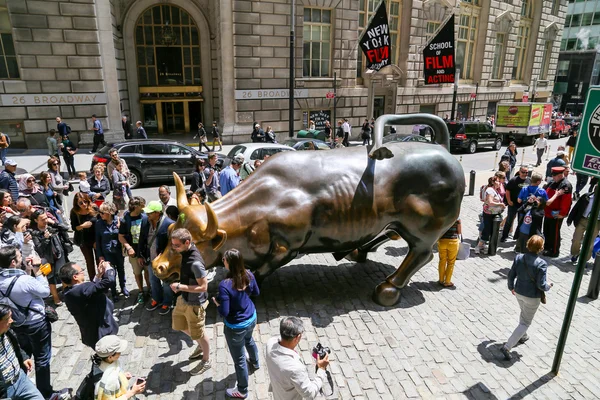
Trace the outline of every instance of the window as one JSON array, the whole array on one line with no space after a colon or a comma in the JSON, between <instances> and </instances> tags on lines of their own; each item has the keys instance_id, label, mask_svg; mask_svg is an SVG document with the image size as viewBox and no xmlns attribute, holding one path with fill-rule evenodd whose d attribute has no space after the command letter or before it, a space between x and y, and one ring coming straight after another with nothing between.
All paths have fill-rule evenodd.
<instances>
[{"instance_id":1,"label":"window","mask_svg":"<svg viewBox=\"0 0 600 400\"><path fill-rule=\"evenodd\" d=\"M140 17L137 22L135 33L136 55L138 64L139 86L172 85L201 85L201 79L200 40L198 28L192 18L183 10L175 6L165 5L157 5L145 11Z\"/></svg>"},{"instance_id":2,"label":"window","mask_svg":"<svg viewBox=\"0 0 600 400\"><path fill-rule=\"evenodd\" d=\"M557 71L557 77L564 77L568 76L568 74L570 62L569 60L563 60L558 62Z\"/></svg>"},{"instance_id":3,"label":"window","mask_svg":"<svg viewBox=\"0 0 600 400\"><path fill-rule=\"evenodd\" d=\"M121 154L134 154L139 152L135 150L137 146L134 145L130 145L128 146L124 146L120 149L118 153Z\"/></svg>"},{"instance_id":4,"label":"window","mask_svg":"<svg viewBox=\"0 0 600 400\"><path fill-rule=\"evenodd\" d=\"M435 33L439 28L441 24L441 21L426 21L426 40L429 40Z\"/></svg>"},{"instance_id":5,"label":"window","mask_svg":"<svg viewBox=\"0 0 600 400\"><path fill-rule=\"evenodd\" d=\"M241 145L237 145L228 153L227 157L232 159L234 157L238 154L242 154L246 151L246 147Z\"/></svg>"},{"instance_id":6,"label":"window","mask_svg":"<svg viewBox=\"0 0 600 400\"><path fill-rule=\"evenodd\" d=\"M20 79L19 71L14 44L12 36L12 29L9 17L8 10L6 3L6 0L0 0L0 79Z\"/></svg>"},{"instance_id":7,"label":"window","mask_svg":"<svg viewBox=\"0 0 600 400\"><path fill-rule=\"evenodd\" d=\"M581 22L581 18L582 14L574 14L571 16L571 20L569 26L572 27L579 27Z\"/></svg>"},{"instance_id":8,"label":"window","mask_svg":"<svg viewBox=\"0 0 600 400\"><path fill-rule=\"evenodd\" d=\"M436 105L434 104L421 104L420 107L420 113L436 114Z\"/></svg>"},{"instance_id":9,"label":"window","mask_svg":"<svg viewBox=\"0 0 600 400\"><path fill-rule=\"evenodd\" d=\"M303 42L304 43L303 58L303 77L330 77L331 45L331 10L327 10L314 8L304 8L304 15Z\"/></svg>"},{"instance_id":10,"label":"window","mask_svg":"<svg viewBox=\"0 0 600 400\"><path fill-rule=\"evenodd\" d=\"M567 40L568 39L562 39L561 42L560 47L560 51L562 51L566 50Z\"/></svg>"},{"instance_id":11,"label":"window","mask_svg":"<svg viewBox=\"0 0 600 400\"><path fill-rule=\"evenodd\" d=\"M574 50L577 42L577 39L568 39L567 41L566 50Z\"/></svg>"},{"instance_id":12,"label":"window","mask_svg":"<svg viewBox=\"0 0 600 400\"><path fill-rule=\"evenodd\" d=\"M599 11L595 13L592 21L592 25L600 25L600 11Z\"/></svg>"},{"instance_id":13,"label":"window","mask_svg":"<svg viewBox=\"0 0 600 400\"><path fill-rule=\"evenodd\" d=\"M387 3L387 9L390 32L391 50L391 63L396 65L398 56L400 23L401 1L399 0L389 0ZM359 37L367 25L370 18L372 16L380 2L380 0L360 0L359 5ZM364 71L365 62L363 52L359 46L357 53L357 78L361 78Z\"/></svg>"},{"instance_id":14,"label":"window","mask_svg":"<svg viewBox=\"0 0 600 400\"><path fill-rule=\"evenodd\" d=\"M492 79L502 79L503 77L504 57L505 53L506 41L507 33L496 33L496 41L494 51L493 63L492 68Z\"/></svg>"},{"instance_id":15,"label":"window","mask_svg":"<svg viewBox=\"0 0 600 400\"><path fill-rule=\"evenodd\" d=\"M462 120L468 118L471 102L466 102L468 103L458 103L457 106L457 120Z\"/></svg>"},{"instance_id":16,"label":"window","mask_svg":"<svg viewBox=\"0 0 600 400\"><path fill-rule=\"evenodd\" d=\"M581 25L584 26L588 26L592 24L593 14L594 13L584 13L586 14L582 14L582 20Z\"/></svg>"},{"instance_id":17,"label":"window","mask_svg":"<svg viewBox=\"0 0 600 400\"><path fill-rule=\"evenodd\" d=\"M549 40L546 40L545 43L544 50L541 67L540 79L542 80L546 80L548 76L548 73L551 55L553 41Z\"/></svg>"},{"instance_id":18,"label":"window","mask_svg":"<svg viewBox=\"0 0 600 400\"><path fill-rule=\"evenodd\" d=\"M560 8L560 5L561 1L559 0L553 0L552 3L552 12L551 10L552 15L557 16ZM573 2L573 0L569 0L569 2Z\"/></svg>"},{"instance_id":19,"label":"window","mask_svg":"<svg viewBox=\"0 0 600 400\"><path fill-rule=\"evenodd\" d=\"M533 0L523 0L521 7L521 16L531 19L532 17L532 6Z\"/></svg>"},{"instance_id":20,"label":"window","mask_svg":"<svg viewBox=\"0 0 600 400\"><path fill-rule=\"evenodd\" d=\"M523 21L523 18L521 21L521 26L518 27L518 31L517 40L515 47L515 55L512 73L512 79L518 81L524 80L525 66L527 59L526 55L528 48L528 41L530 34L531 21Z\"/></svg>"},{"instance_id":21,"label":"window","mask_svg":"<svg viewBox=\"0 0 600 400\"><path fill-rule=\"evenodd\" d=\"M183 155L187 156L191 155L191 152L187 149L181 146L177 145L167 145L169 150L169 154L172 155Z\"/></svg>"},{"instance_id":22,"label":"window","mask_svg":"<svg viewBox=\"0 0 600 400\"><path fill-rule=\"evenodd\" d=\"M487 116L495 116L496 112L497 104L499 102L494 101L490 101L489 103L488 101L487 112Z\"/></svg>"},{"instance_id":23,"label":"window","mask_svg":"<svg viewBox=\"0 0 600 400\"><path fill-rule=\"evenodd\" d=\"M163 155L166 153L166 149L164 145L162 144L144 144L143 147L143 154L146 155Z\"/></svg>"},{"instance_id":24,"label":"window","mask_svg":"<svg viewBox=\"0 0 600 400\"><path fill-rule=\"evenodd\" d=\"M474 15L476 10L472 7L461 7L461 15L459 15L458 34L456 57L456 68L460 70L460 79L472 79L473 75L474 53L476 45L476 39L478 24L478 16Z\"/></svg>"}]
</instances>

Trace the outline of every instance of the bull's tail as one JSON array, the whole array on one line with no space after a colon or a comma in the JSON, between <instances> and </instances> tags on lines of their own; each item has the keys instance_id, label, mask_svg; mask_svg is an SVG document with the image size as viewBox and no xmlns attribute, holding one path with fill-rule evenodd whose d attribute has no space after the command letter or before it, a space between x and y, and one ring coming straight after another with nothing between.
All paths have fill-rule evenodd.
<instances>
[{"instance_id":1,"label":"bull's tail","mask_svg":"<svg viewBox=\"0 0 600 400\"><path fill-rule=\"evenodd\" d=\"M412 125L421 124L431 126L435 134L434 142L439 144L448 149L450 144L449 131L444 121L438 116L430 114L422 114L392 115L382 115L376 120L374 130L374 144L368 156L374 159L379 160L393 157L392 152L382 145L383 135L385 126L390 125Z\"/></svg>"}]
</instances>

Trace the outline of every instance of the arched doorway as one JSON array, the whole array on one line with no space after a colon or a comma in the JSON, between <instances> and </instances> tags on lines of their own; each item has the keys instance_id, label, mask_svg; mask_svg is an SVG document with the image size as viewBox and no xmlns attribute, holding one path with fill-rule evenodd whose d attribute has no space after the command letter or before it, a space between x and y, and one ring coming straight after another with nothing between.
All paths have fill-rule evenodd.
<instances>
[{"instance_id":1,"label":"arched doorway","mask_svg":"<svg viewBox=\"0 0 600 400\"><path fill-rule=\"evenodd\" d=\"M203 121L203 61L201 51L201 34L195 21L185 10L175 5L162 3L148 8L139 15L135 24L134 41L137 82L136 90L139 95L140 113L147 132L161 134L189 133L196 130L197 123Z\"/></svg>"}]
</instances>

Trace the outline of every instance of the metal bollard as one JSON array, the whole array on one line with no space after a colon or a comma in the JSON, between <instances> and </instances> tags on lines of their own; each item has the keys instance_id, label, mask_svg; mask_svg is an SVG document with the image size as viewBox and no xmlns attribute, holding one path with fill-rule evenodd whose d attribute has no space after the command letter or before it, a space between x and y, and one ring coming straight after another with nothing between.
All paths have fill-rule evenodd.
<instances>
[{"instance_id":1,"label":"metal bollard","mask_svg":"<svg viewBox=\"0 0 600 400\"><path fill-rule=\"evenodd\" d=\"M525 152L523 148L522 155L521 164L519 165L524 165L524 160Z\"/></svg>"},{"instance_id":2,"label":"metal bollard","mask_svg":"<svg viewBox=\"0 0 600 400\"><path fill-rule=\"evenodd\" d=\"M475 191L475 185L476 171L472 170L470 171L469 190L468 195L471 196L473 196Z\"/></svg>"},{"instance_id":3,"label":"metal bollard","mask_svg":"<svg viewBox=\"0 0 600 400\"><path fill-rule=\"evenodd\" d=\"M546 153L546 159L544 160L548 161L549 160L549 156L551 148L550 144L548 147L548 151Z\"/></svg>"},{"instance_id":4,"label":"metal bollard","mask_svg":"<svg viewBox=\"0 0 600 400\"><path fill-rule=\"evenodd\" d=\"M492 171L496 171L496 167L498 164L497 159L498 161L498 157L499 153L498 151L495 156L494 164L493 167Z\"/></svg>"},{"instance_id":5,"label":"metal bollard","mask_svg":"<svg viewBox=\"0 0 600 400\"><path fill-rule=\"evenodd\" d=\"M461 154L459 161L462 165L463 160L463 156Z\"/></svg>"},{"instance_id":6,"label":"metal bollard","mask_svg":"<svg viewBox=\"0 0 600 400\"><path fill-rule=\"evenodd\" d=\"M186 183L186 176L183 176L183 184L185 187Z\"/></svg>"},{"instance_id":7,"label":"metal bollard","mask_svg":"<svg viewBox=\"0 0 600 400\"><path fill-rule=\"evenodd\" d=\"M496 215L493 220L492 230L489 243L488 250L488 255L496 255L496 252L500 235L499 234L500 225L502 221L502 217L500 215Z\"/></svg>"}]
</instances>

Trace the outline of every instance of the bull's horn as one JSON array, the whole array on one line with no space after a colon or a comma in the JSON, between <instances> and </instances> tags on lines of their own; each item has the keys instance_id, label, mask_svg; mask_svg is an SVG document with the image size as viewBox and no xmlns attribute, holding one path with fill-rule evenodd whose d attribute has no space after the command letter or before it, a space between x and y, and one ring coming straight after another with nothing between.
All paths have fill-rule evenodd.
<instances>
[{"instance_id":1,"label":"bull's horn","mask_svg":"<svg viewBox=\"0 0 600 400\"><path fill-rule=\"evenodd\" d=\"M217 233L218 226L218 222L217 217L215 213L209 203L205 203L205 207L207 216L207 220L206 229L204 230L203 237L207 239L211 239L215 237Z\"/></svg>"},{"instance_id":2,"label":"bull's horn","mask_svg":"<svg viewBox=\"0 0 600 400\"><path fill-rule=\"evenodd\" d=\"M181 210L186 207L190 205L189 204L186 194L186 191L184 185L179 176L177 173L173 172L174 182L175 180L176 191L177 205L179 209L180 210Z\"/></svg>"}]
</instances>

